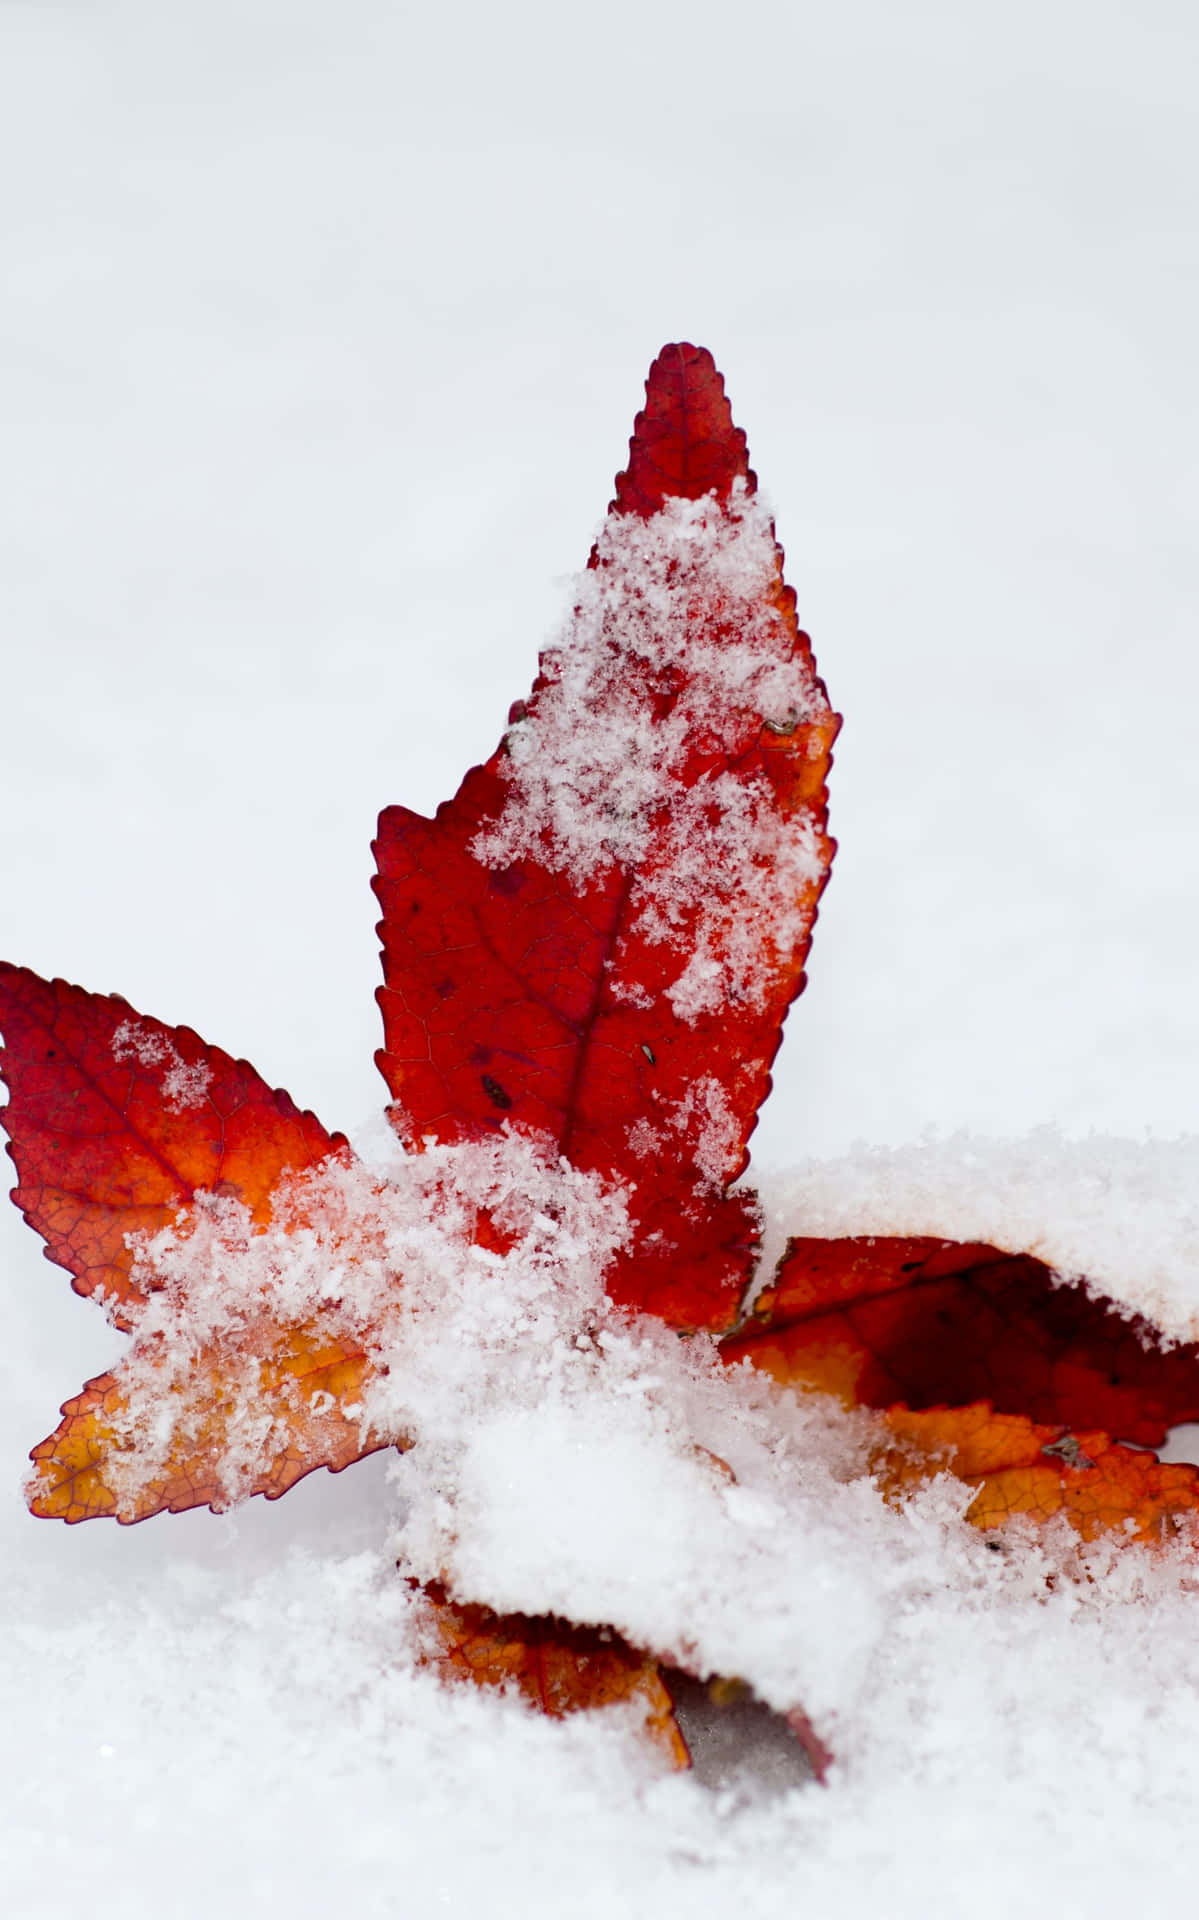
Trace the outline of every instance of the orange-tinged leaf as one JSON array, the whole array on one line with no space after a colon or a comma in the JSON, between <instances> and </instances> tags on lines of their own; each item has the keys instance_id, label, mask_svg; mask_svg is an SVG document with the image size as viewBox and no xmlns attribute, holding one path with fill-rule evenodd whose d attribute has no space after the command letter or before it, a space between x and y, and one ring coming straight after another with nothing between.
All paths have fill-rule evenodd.
<instances>
[{"instance_id":1,"label":"orange-tinged leaf","mask_svg":"<svg viewBox=\"0 0 1199 1920\"><path fill-rule=\"evenodd\" d=\"M530 700L516 704L505 741L430 821L397 807L382 814L376 848L384 967L382 1071L393 1096L395 1124L409 1143L479 1137L509 1124L546 1133L574 1164L630 1189L634 1240L612 1278L613 1296L684 1327L730 1325L749 1267L757 1226L751 1203L726 1189L741 1170L788 1006L800 989L816 906L830 863L825 784L837 725L781 572L781 556L710 354L684 344L665 349L653 367L616 498L581 585L572 629L545 655Z\"/></svg>"},{"instance_id":2,"label":"orange-tinged leaf","mask_svg":"<svg viewBox=\"0 0 1199 1920\"><path fill-rule=\"evenodd\" d=\"M197 1195L237 1208L249 1232L266 1229L287 1177L319 1167L347 1145L256 1074L192 1032L140 1015L129 1004L0 965L0 1027L9 1104L0 1112L21 1181L13 1196L80 1292L100 1296L118 1326L133 1331L167 1298L152 1260L139 1257L149 1237L171 1227L184 1243L198 1225ZM227 1325L207 1336L202 1325L186 1331L183 1359L159 1330L135 1340L129 1356L64 1406L62 1424L34 1450L29 1496L35 1514L74 1521L112 1515L126 1522L204 1504L220 1508L252 1492L275 1497L319 1465L339 1469L385 1443L361 1427L359 1402L373 1366L360 1341L348 1337L334 1310L298 1325L271 1317L256 1300L230 1298Z\"/></svg>"},{"instance_id":3,"label":"orange-tinged leaf","mask_svg":"<svg viewBox=\"0 0 1199 1920\"><path fill-rule=\"evenodd\" d=\"M1166 1348L1146 1323L1093 1296L1083 1284L1056 1284L1050 1269L1037 1259L976 1244L957 1244L931 1238L836 1238L792 1240L771 1286L759 1299L748 1324L723 1345L727 1359L748 1358L783 1384L807 1384L835 1393L847 1402L876 1408L958 1406L986 1399L1000 1412L1077 1430L1097 1428L1140 1446L1160 1445L1172 1426L1199 1419L1199 1347L1185 1343Z\"/></svg>"},{"instance_id":4,"label":"orange-tinged leaf","mask_svg":"<svg viewBox=\"0 0 1199 1920\"><path fill-rule=\"evenodd\" d=\"M260 1224L269 1217L272 1196L283 1172L313 1166L346 1143L280 1091L270 1089L252 1067L203 1042L194 1032L140 1015L121 997L96 995L0 962L0 1070L9 1090L9 1103L0 1113L20 1180L13 1199L45 1241L47 1257L68 1269L80 1294L101 1292L117 1325L129 1326L127 1307L136 1299L129 1234L153 1232L170 1223L198 1189L228 1194L242 1201Z\"/></svg>"},{"instance_id":5,"label":"orange-tinged leaf","mask_svg":"<svg viewBox=\"0 0 1199 1920\"><path fill-rule=\"evenodd\" d=\"M499 1615L485 1607L450 1600L439 1582L420 1587L430 1627L423 1660L450 1681L467 1682L518 1695L533 1709L557 1718L579 1711L626 1703L640 1712L646 1737L675 1770L696 1768L701 1781L716 1787L729 1786L767 1755L771 1779L792 1784L824 1779L833 1756L800 1708L785 1715L773 1713L740 1679L699 1679L632 1646L611 1628L578 1627L553 1616Z\"/></svg>"},{"instance_id":6,"label":"orange-tinged leaf","mask_svg":"<svg viewBox=\"0 0 1199 1920\"><path fill-rule=\"evenodd\" d=\"M441 1587L435 1584L423 1588L435 1634L425 1658L448 1678L517 1693L533 1707L556 1718L584 1709L629 1703L641 1710L647 1735L674 1768L687 1768L691 1762L657 1663L610 1630L578 1627L551 1617L499 1615L484 1607L450 1601Z\"/></svg>"},{"instance_id":7,"label":"orange-tinged leaf","mask_svg":"<svg viewBox=\"0 0 1199 1920\"><path fill-rule=\"evenodd\" d=\"M995 1529L1017 1519L1043 1523L1061 1515L1087 1541L1109 1531L1126 1539L1157 1543L1173 1538L1199 1514L1199 1470L1189 1465L1160 1462L1153 1453L1116 1445L1101 1431L1072 1433L1060 1426L1042 1426L1020 1416L997 1414L986 1402L957 1408L916 1411L893 1409L883 1416L888 1438L873 1461L876 1475L887 1492L902 1494L941 1470L979 1488L966 1517L982 1529Z\"/></svg>"},{"instance_id":8,"label":"orange-tinged leaf","mask_svg":"<svg viewBox=\"0 0 1199 1920\"><path fill-rule=\"evenodd\" d=\"M177 1512L205 1505L219 1511L254 1493L275 1499L320 1465L337 1472L388 1442L361 1433L357 1410L373 1364L314 1325L298 1329L260 1323L249 1326L236 1352L225 1340L200 1347L191 1358L186 1382L166 1385L166 1394L187 1398L189 1417L172 1424L166 1446L156 1451L120 1374L101 1374L65 1405L61 1426L31 1452L35 1468L26 1489L34 1515L74 1522L108 1516L130 1524L163 1511Z\"/></svg>"}]
</instances>

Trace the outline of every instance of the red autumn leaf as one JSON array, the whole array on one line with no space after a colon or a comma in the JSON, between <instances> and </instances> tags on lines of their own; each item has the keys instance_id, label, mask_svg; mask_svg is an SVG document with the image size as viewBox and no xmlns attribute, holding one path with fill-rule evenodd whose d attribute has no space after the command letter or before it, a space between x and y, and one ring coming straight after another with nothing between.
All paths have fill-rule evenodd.
<instances>
[{"instance_id":1,"label":"red autumn leaf","mask_svg":"<svg viewBox=\"0 0 1199 1920\"><path fill-rule=\"evenodd\" d=\"M701 1679L638 1650L609 1629L584 1628L551 1616L500 1615L483 1606L453 1602L440 1583L428 1583L418 1591L426 1622L422 1664L437 1669L448 1683L463 1682L521 1696L529 1705L553 1718L618 1704L637 1710L647 1738L672 1769L698 1767L704 1783L721 1788L744 1776L749 1759L765 1759L771 1779L792 1784L824 1779L833 1757L800 1709L786 1715L773 1712L740 1679Z\"/></svg>"},{"instance_id":2,"label":"red autumn leaf","mask_svg":"<svg viewBox=\"0 0 1199 1920\"><path fill-rule=\"evenodd\" d=\"M4 1037L4 1076L10 1092L4 1122L20 1183L11 1197L46 1242L46 1257L67 1268L79 1294L101 1293L117 1325L127 1325L121 1304L138 1297L129 1275L133 1256L128 1236L165 1227L199 1190L232 1194L263 1222L282 1171L312 1166L346 1144L343 1135L329 1134L312 1114L299 1111L286 1093L270 1090L250 1066L206 1045L194 1032L141 1016L120 996L99 996L0 962L0 1032Z\"/></svg>"},{"instance_id":3,"label":"red autumn leaf","mask_svg":"<svg viewBox=\"0 0 1199 1920\"><path fill-rule=\"evenodd\" d=\"M781 556L710 354L686 345L667 348L654 364L617 494L592 556L570 631L544 655L531 697L514 707L505 741L430 821L398 806L382 814L376 846L385 983L379 994L386 1043L377 1058L394 1100L393 1119L405 1140L478 1138L509 1123L547 1133L573 1163L631 1187L634 1241L611 1277L612 1296L681 1326L729 1326L748 1275L756 1227L751 1203L726 1188L740 1172L788 1007L801 987L813 919L833 849L826 833L825 781L837 726L781 573Z\"/></svg>"},{"instance_id":4,"label":"red autumn leaf","mask_svg":"<svg viewBox=\"0 0 1199 1920\"><path fill-rule=\"evenodd\" d=\"M276 1499L307 1474L322 1466L337 1472L389 1442L362 1435L345 1408L358 1404L372 1368L368 1357L316 1323L294 1327L252 1323L235 1344L223 1337L197 1349L187 1384L197 1415L190 1423L175 1422L170 1448L150 1466L135 1404L119 1372L98 1376L64 1406L61 1426L31 1452L35 1470L29 1483L30 1509L39 1517L77 1521L112 1516L125 1523L205 1505L218 1511L253 1493ZM243 1444L235 1429L245 1420L245 1396L236 1375L248 1369L255 1401L269 1425L245 1463L231 1464Z\"/></svg>"},{"instance_id":5,"label":"red autumn leaf","mask_svg":"<svg viewBox=\"0 0 1199 1920\"><path fill-rule=\"evenodd\" d=\"M584 1709L629 1702L641 1710L648 1735L674 1768L687 1767L691 1762L673 1710L670 1694L653 1657L637 1651L611 1631L580 1627L549 1617L499 1615L482 1606L452 1602L441 1586L432 1583L422 1590L431 1628L424 1660L450 1679L518 1693L531 1705L555 1718Z\"/></svg>"},{"instance_id":6,"label":"red autumn leaf","mask_svg":"<svg viewBox=\"0 0 1199 1920\"><path fill-rule=\"evenodd\" d=\"M901 1475L890 1462L888 1483L906 1485L942 1461L962 1479L988 1478L969 1515L988 1527L1018 1513L1038 1519L1063 1510L1087 1531L1129 1521L1137 1537L1161 1538L1161 1501L1192 1507L1194 1471L1159 1465L1154 1455L1111 1444L1108 1435L1142 1448L1161 1444L1171 1426L1199 1418L1199 1349L1193 1343L1165 1346L1146 1323L1091 1295L1083 1284L1057 1282L1044 1262L979 1244L875 1236L837 1239L797 1238L789 1243L772 1286L759 1296L748 1324L722 1345L726 1360L747 1359L781 1384L814 1387L854 1404L881 1409L907 1444ZM918 1467L922 1447L930 1461Z\"/></svg>"},{"instance_id":7,"label":"red autumn leaf","mask_svg":"<svg viewBox=\"0 0 1199 1920\"><path fill-rule=\"evenodd\" d=\"M20 1182L12 1197L46 1242L47 1256L70 1270L76 1290L100 1298L123 1330L138 1330L161 1287L151 1263L138 1260L138 1244L168 1228L185 1238L197 1228L196 1194L242 1209L252 1228L266 1228L284 1176L317 1167L347 1144L262 1081L249 1065L205 1044L194 1032L139 1015L128 1003L0 964L0 1028L6 1038L1 1062L10 1097L3 1116ZM280 1326L251 1301L241 1302L236 1337L199 1337L182 1378L172 1373L166 1343L151 1334L139 1359L192 1414L177 1423L160 1461L148 1461L121 1370L98 1377L65 1406L62 1425L34 1450L30 1498L35 1514L74 1521L107 1514L129 1521L260 1492L275 1498L316 1466L344 1467L378 1445L340 1411L358 1401L369 1364L362 1350L317 1321ZM230 1424L244 1415L232 1383L239 1372L248 1379L268 1418L253 1447L234 1439Z\"/></svg>"},{"instance_id":8,"label":"red autumn leaf","mask_svg":"<svg viewBox=\"0 0 1199 1920\"><path fill-rule=\"evenodd\" d=\"M1078 1429L1096 1427L1138 1446L1159 1446L1172 1426L1199 1419L1199 1346L1182 1342L1166 1348L1146 1322L1094 1297L1083 1284L1057 1282L1043 1261L982 1245L907 1237L791 1240L771 1287L758 1298L749 1323L723 1345L727 1359L749 1358L781 1383L817 1386L855 1404L878 1408L959 1406L985 1398L1000 1412Z\"/></svg>"}]
</instances>

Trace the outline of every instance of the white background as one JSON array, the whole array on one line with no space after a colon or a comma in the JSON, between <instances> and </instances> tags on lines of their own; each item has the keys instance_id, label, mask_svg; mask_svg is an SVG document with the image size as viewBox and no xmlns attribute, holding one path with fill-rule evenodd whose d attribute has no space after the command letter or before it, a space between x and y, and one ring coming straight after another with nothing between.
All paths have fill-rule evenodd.
<instances>
[{"instance_id":1,"label":"white background","mask_svg":"<svg viewBox=\"0 0 1199 1920\"><path fill-rule=\"evenodd\" d=\"M404 6L370 0L18 3L0 3L0 953L195 1028L351 1131L380 1105L370 840L379 807L398 800L429 812L490 749L562 611L612 489L651 357L672 337L712 347L776 516L803 620L844 725L831 790L838 859L754 1156L766 1164L958 1128L1176 1133L1194 1126L1199 1030L1193 981L1199 781L1192 750L1196 690L1199 25L1184 4L792 5ZM22 1454L113 1343L10 1211L0 1222L6 1338L6 1550L30 1575L32 1616L82 1577L102 1583L198 1546L208 1515L95 1541L21 1519ZM292 1496L301 1515L339 1510L335 1483Z\"/></svg>"}]
</instances>

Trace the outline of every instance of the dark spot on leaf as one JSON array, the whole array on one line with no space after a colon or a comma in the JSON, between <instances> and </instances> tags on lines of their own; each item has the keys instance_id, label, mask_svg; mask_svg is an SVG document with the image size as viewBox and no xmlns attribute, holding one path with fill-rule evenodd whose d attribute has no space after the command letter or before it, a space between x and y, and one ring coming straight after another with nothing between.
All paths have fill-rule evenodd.
<instances>
[{"instance_id":1,"label":"dark spot on leaf","mask_svg":"<svg viewBox=\"0 0 1199 1920\"><path fill-rule=\"evenodd\" d=\"M489 879L489 887L491 891L507 896L515 895L525 885L525 874L517 864L491 872Z\"/></svg>"},{"instance_id":2,"label":"dark spot on leaf","mask_svg":"<svg viewBox=\"0 0 1199 1920\"><path fill-rule=\"evenodd\" d=\"M513 1103L510 1096L499 1082L489 1075L485 1074L480 1078L485 1093L493 1105L499 1109L504 1110L510 1109Z\"/></svg>"},{"instance_id":3,"label":"dark spot on leaf","mask_svg":"<svg viewBox=\"0 0 1199 1920\"><path fill-rule=\"evenodd\" d=\"M1056 1441L1044 1445L1041 1450L1044 1455L1061 1460L1069 1468L1080 1471L1091 1469L1095 1463L1086 1455L1075 1437L1067 1434Z\"/></svg>"}]
</instances>

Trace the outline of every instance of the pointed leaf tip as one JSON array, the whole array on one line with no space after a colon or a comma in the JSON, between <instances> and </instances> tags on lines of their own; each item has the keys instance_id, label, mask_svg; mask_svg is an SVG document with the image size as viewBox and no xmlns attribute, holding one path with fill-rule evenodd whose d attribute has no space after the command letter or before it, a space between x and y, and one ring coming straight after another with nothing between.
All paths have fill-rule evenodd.
<instances>
[{"instance_id":1,"label":"pointed leaf tip","mask_svg":"<svg viewBox=\"0 0 1199 1920\"><path fill-rule=\"evenodd\" d=\"M722 378L709 351L684 342L664 346L651 367L646 384L646 405L635 421L627 470L617 475L613 510L647 517L659 511L668 497L698 498L713 490L726 497L737 477L744 478L752 492L756 487L756 477L749 468L745 433L734 425Z\"/></svg>"}]
</instances>

